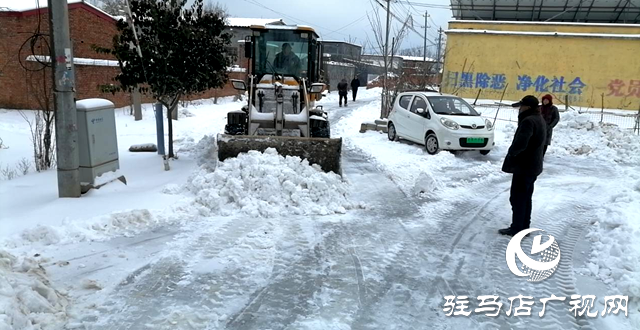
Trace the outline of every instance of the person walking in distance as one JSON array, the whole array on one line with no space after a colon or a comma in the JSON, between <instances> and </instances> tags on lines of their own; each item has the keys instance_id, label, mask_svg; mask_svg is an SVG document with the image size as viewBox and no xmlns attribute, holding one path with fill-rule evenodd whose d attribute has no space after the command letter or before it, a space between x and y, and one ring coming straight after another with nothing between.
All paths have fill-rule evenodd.
<instances>
[{"instance_id":1,"label":"person walking in distance","mask_svg":"<svg viewBox=\"0 0 640 330\"><path fill-rule=\"evenodd\" d=\"M351 81L350 85L351 85L353 101L355 102L356 101L356 97L358 90L358 89L360 86L360 82L357 76L356 75L352 81Z\"/></svg>"},{"instance_id":2,"label":"person walking in distance","mask_svg":"<svg viewBox=\"0 0 640 330\"><path fill-rule=\"evenodd\" d=\"M342 79L338 86L337 86L339 94L339 104L341 108L342 106L342 101L344 98L344 105L347 106L347 102L348 88L349 86L346 79Z\"/></svg>"},{"instance_id":3,"label":"person walking in distance","mask_svg":"<svg viewBox=\"0 0 640 330\"><path fill-rule=\"evenodd\" d=\"M513 174L510 193L510 201L512 208L512 223L510 227L498 230L500 234L511 236L530 227L532 206L532 197L534 190L534 184L538 176L543 171L543 151L547 138L546 124L540 113L538 100L535 96L528 95L512 106L519 107L518 126L502 167L502 171Z\"/></svg>"},{"instance_id":4,"label":"person walking in distance","mask_svg":"<svg viewBox=\"0 0 640 330\"><path fill-rule=\"evenodd\" d=\"M547 129L546 140L543 151L543 158L546 153L548 147L551 143L553 129L559 121L559 112L557 107L553 103L553 97L549 94L542 96L541 114L547 125Z\"/></svg>"}]
</instances>

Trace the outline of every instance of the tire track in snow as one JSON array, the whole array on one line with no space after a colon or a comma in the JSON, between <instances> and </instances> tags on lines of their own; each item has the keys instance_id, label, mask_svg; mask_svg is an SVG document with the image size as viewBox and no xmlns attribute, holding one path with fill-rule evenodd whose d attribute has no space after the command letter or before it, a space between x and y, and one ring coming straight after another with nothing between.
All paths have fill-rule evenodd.
<instances>
[{"instance_id":1,"label":"tire track in snow","mask_svg":"<svg viewBox=\"0 0 640 330\"><path fill-rule=\"evenodd\" d=\"M581 236L584 225L588 220L588 213L582 205L565 205L555 208L548 208L533 214L533 225L544 230L558 240L561 251L561 260L555 273L549 278L543 281L534 283L528 282L523 278L517 278L510 272L504 261L506 248L510 240L505 237L500 237L491 244L493 248L486 263L490 268L491 283L495 284L494 292L500 296L505 308L510 304L507 298L521 294L534 297L535 304L532 308L532 317L507 317L501 314L499 318L488 321L486 317L478 317L480 322L503 326L508 326L514 329L528 329L533 327L544 329L587 329L592 328L591 324L587 319L574 317L569 311L568 304L571 295L576 294L575 278L573 274L573 253L576 245ZM544 315L541 319L537 314L543 306L538 299L550 297L553 293L559 297L564 296L568 298L563 302L548 302ZM523 250L531 249L532 238L523 240ZM575 200L580 200L594 185L584 190L583 196L578 196Z\"/></svg>"},{"instance_id":2,"label":"tire track in snow","mask_svg":"<svg viewBox=\"0 0 640 330\"><path fill-rule=\"evenodd\" d=\"M427 275L429 273L425 268L438 262L437 257L431 257L423 250L430 249L430 245L424 245L423 230L414 228L422 228L418 224L425 220L417 216L420 205L415 201L406 201L399 208L389 207L377 211L377 215L361 226L351 228L354 238L358 243L358 252L362 266L367 272L365 283L367 288L367 299L354 318L351 324L352 329L384 328L391 329L399 326L404 327L424 328L430 314L424 312L428 307L427 299L431 282ZM368 169L363 172L380 173L364 161L360 161L359 167ZM392 196L402 194L398 188L394 186L394 192L388 191L381 199L387 199ZM378 242L391 242L393 248L383 252ZM371 233L376 233L376 243L369 245ZM379 181L389 180L378 178Z\"/></svg>"},{"instance_id":3,"label":"tire track in snow","mask_svg":"<svg viewBox=\"0 0 640 330\"><path fill-rule=\"evenodd\" d=\"M204 219L193 225L193 229L202 226L205 230L193 230L183 233L176 241L169 244L170 253L159 260L141 268L146 269L136 277L133 282L123 283L115 289L110 300L112 307L104 312L108 317L97 320L94 329L135 329L153 326L159 329L174 329L177 323L189 324L192 329L203 329L216 322L219 315L213 311L224 300L231 299L243 292L238 289L251 285L252 268L265 260L243 260L245 264L237 263L241 267L227 269L213 264L194 273L194 268L201 266L199 262L220 261L227 257L240 258L253 255L246 251L261 251L250 244L257 240L250 238L243 245L241 240L265 231L265 225L257 227L255 219L240 220L236 219L226 221L221 227ZM255 257L266 257L263 253L254 253ZM217 268L208 273L207 267Z\"/></svg>"},{"instance_id":4,"label":"tire track in snow","mask_svg":"<svg viewBox=\"0 0 640 330\"><path fill-rule=\"evenodd\" d=\"M226 329L284 329L299 319L307 316L314 307L312 303L314 296L321 288L329 270L324 260L325 243L320 240L316 242L309 242L304 236L299 223L300 219L284 219L289 224L286 229L287 233L281 241L282 243L295 242L276 254L272 273L266 284L252 293L247 303L238 311L230 316L226 324ZM329 240L337 234L330 232L324 238Z\"/></svg>"}]
</instances>

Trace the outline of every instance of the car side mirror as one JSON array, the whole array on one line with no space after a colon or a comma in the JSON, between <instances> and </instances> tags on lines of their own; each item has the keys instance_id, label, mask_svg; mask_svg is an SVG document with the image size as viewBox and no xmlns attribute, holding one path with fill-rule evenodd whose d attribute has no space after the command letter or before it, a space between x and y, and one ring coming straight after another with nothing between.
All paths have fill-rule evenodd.
<instances>
[{"instance_id":1,"label":"car side mirror","mask_svg":"<svg viewBox=\"0 0 640 330\"><path fill-rule=\"evenodd\" d=\"M231 82L235 90L245 91L246 89L246 85L244 81L235 79L231 79Z\"/></svg>"}]
</instances>

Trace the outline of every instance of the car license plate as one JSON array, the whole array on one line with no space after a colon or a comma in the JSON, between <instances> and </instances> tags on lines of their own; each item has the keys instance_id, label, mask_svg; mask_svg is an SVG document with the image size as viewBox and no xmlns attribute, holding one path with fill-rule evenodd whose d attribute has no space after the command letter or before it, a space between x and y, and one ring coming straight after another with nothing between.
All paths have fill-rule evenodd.
<instances>
[{"instance_id":1,"label":"car license plate","mask_svg":"<svg viewBox=\"0 0 640 330\"><path fill-rule=\"evenodd\" d=\"M469 144L483 144L484 142L484 138L467 138L466 141Z\"/></svg>"}]
</instances>

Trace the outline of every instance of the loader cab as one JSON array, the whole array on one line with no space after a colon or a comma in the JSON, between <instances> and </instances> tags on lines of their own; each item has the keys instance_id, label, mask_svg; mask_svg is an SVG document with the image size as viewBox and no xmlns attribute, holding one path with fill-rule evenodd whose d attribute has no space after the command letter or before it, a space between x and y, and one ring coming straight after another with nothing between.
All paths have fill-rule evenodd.
<instances>
[{"instance_id":1,"label":"loader cab","mask_svg":"<svg viewBox=\"0 0 640 330\"><path fill-rule=\"evenodd\" d=\"M321 59L321 46L318 40L318 36L312 28L301 26L271 26L267 27L259 26L252 26L252 33L251 42L246 46L252 48L246 52L252 57L251 71L256 77L258 82L266 75L292 77L298 82L304 77L311 83L320 81Z\"/></svg>"}]
</instances>

